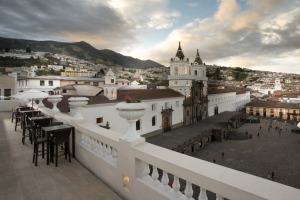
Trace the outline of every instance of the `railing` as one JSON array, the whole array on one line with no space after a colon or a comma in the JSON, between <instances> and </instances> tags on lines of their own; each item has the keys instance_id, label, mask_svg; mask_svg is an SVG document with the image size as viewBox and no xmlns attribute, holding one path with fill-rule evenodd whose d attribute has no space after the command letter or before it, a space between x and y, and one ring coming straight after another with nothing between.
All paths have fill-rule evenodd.
<instances>
[{"instance_id":1,"label":"railing","mask_svg":"<svg viewBox=\"0 0 300 200\"><path fill-rule=\"evenodd\" d=\"M300 190L261 178L241 172L195 158L147 143L143 137L133 141L129 141L123 138L123 134L114 132L91 124L87 122L76 123L71 116L60 113L52 115L58 120L71 125L75 127L76 135L76 159L113 189L117 193L125 199L139 200L168 199L206 200L209 199L239 199L248 200L259 199L257 200L268 199L276 200L283 199L298 199L300 195ZM50 110L46 108L42 111L51 114Z\"/></svg>"}]
</instances>

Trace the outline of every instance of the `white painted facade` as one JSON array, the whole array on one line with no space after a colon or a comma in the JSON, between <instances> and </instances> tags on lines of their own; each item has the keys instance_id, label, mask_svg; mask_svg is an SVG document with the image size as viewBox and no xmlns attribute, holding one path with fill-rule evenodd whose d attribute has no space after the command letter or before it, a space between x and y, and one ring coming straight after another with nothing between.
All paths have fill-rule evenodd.
<instances>
[{"instance_id":1,"label":"white painted facade","mask_svg":"<svg viewBox=\"0 0 300 200\"><path fill-rule=\"evenodd\" d=\"M172 126L183 122L183 106L182 108L183 101L183 97L177 97L175 98L156 99L150 100L144 100L142 101L148 105L145 115L140 119L140 130L136 131L141 135L142 135L163 129L162 128L162 115L161 113L163 107L164 109L167 105L170 109L171 105L173 110L172 115ZM108 103L104 104L86 105L81 111L82 115L89 123L93 124L97 124L97 118L103 118L103 123L97 125L105 126L108 121L111 128L110 130L118 132L124 132L124 130L127 130L127 123L124 119L119 116L117 111L115 108L116 103ZM155 119L155 125L152 125L152 120L153 116Z\"/></svg>"},{"instance_id":2,"label":"white painted facade","mask_svg":"<svg viewBox=\"0 0 300 200\"><path fill-rule=\"evenodd\" d=\"M188 58L184 59L184 56L179 43L179 46L175 58L172 58L170 64L170 75L168 75L169 84L169 88L181 93L183 95L189 96L191 91L192 83L194 81L202 81L204 86L203 89L203 94L206 95L207 93L207 82L208 78L206 76L206 67L202 62L197 49L197 54L194 63L189 63L189 59ZM199 63L195 61L198 59Z\"/></svg>"},{"instance_id":3,"label":"white painted facade","mask_svg":"<svg viewBox=\"0 0 300 200\"><path fill-rule=\"evenodd\" d=\"M216 112L219 113L226 111L236 111L235 102L236 96L236 92L228 92L228 93L210 94L208 96L209 103L208 104L208 117L215 115L215 109L219 110Z\"/></svg>"},{"instance_id":4,"label":"white painted facade","mask_svg":"<svg viewBox=\"0 0 300 200\"><path fill-rule=\"evenodd\" d=\"M245 105L250 102L250 91L246 91L245 93L240 94L236 94L235 103L235 107L236 111L240 111L245 108Z\"/></svg>"},{"instance_id":5,"label":"white painted facade","mask_svg":"<svg viewBox=\"0 0 300 200\"><path fill-rule=\"evenodd\" d=\"M22 79L17 80L16 90L17 92L22 91L30 90L31 89L35 89L46 92L53 91L54 88L59 87L60 87L60 79L55 78L57 77L46 76L46 77L39 76L37 77L30 77Z\"/></svg>"}]
</instances>

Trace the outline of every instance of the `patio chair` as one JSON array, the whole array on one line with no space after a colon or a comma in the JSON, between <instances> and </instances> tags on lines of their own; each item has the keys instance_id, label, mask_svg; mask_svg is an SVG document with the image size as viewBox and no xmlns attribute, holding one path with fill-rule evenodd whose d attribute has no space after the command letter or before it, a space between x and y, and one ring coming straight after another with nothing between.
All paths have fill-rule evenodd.
<instances>
[{"instance_id":1,"label":"patio chair","mask_svg":"<svg viewBox=\"0 0 300 200\"><path fill-rule=\"evenodd\" d=\"M17 126L20 125L21 125L21 129L22 127L22 117L23 117L19 111L32 110L32 108L30 107L21 107L23 108L19 108L14 114L15 118L15 131L17 131Z\"/></svg>"},{"instance_id":2,"label":"patio chair","mask_svg":"<svg viewBox=\"0 0 300 200\"><path fill-rule=\"evenodd\" d=\"M44 158L46 150L45 147L47 141L46 137L42 137L41 134L38 134L37 130L33 128L29 128L29 131L32 136L33 144L34 144L33 153L33 164L34 162L36 167L37 166L38 156L42 155L42 158ZM40 149L40 144L42 147L41 151Z\"/></svg>"},{"instance_id":3,"label":"patio chair","mask_svg":"<svg viewBox=\"0 0 300 200\"><path fill-rule=\"evenodd\" d=\"M25 129L21 132L23 133L22 137L22 141L23 145L25 142L25 138L28 137L29 137L29 139L32 145L32 137L29 131L28 132L29 128L33 128L31 127L35 125L33 124L32 123L29 119L29 117L37 116L39 114L36 112L29 112L31 113L27 113L25 119L25 123L23 123L24 125L23 129ZM23 120L23 119L24 118L20 119Z\"/></svg>"},{"instance_id":4,"label":"patio chair","mask_svg":"<svg viewBox=\"0 0 300 200\"><path fill-rule=\"evenodd\" d=\"M65 158L66 160L68 155L69 159L69 162L71 162L71 159L69 145L71 130L70 129L66 130L62 130L53 132L50 142L50 156L52 163L55 156L55 165L57 168L58 158L60 156L65 156ZM58 147L61 145L64 145L63 151L58 151Z\"/></svg>"}]
</instances>

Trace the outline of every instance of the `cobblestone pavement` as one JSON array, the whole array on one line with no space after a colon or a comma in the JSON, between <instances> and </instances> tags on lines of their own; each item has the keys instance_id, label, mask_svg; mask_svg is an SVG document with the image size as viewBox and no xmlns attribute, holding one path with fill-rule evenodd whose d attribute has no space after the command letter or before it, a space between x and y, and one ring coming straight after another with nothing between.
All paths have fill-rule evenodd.
<instances>
[{"instance_id":1,"label":"cobblestone pavement","mask_svg":"<svg viewBox=\"0 0 300 200\"><path fill-rule=\"evenodd\" d=\"M274 181L300 189L300 134L292 133L291 128L296 126L282 122L273 122L269 132L269 121L262 120L261 123L251 124L247 123L237 130L246 134L246 131L253 136L252 139L242 140L226 140L222 142L213 142L206 145L201 149L192 154L192 156L211 162L215 159L216 163L217 164L268 179L268 171L272 172L273 171L275 175ZM277 126L282 129L281 133L274 128ZM224 152L224 157L222 156L222 152Z\"/></svg>"}]
</instances>

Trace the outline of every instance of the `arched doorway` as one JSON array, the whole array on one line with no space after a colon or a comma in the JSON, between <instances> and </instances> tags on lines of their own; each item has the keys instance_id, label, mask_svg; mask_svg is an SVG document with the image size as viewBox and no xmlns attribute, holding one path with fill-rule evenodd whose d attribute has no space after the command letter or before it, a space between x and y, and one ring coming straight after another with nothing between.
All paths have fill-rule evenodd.
<instances>
[{"instance_id":1,"label":"arched doorway","mask_svg":"<svg viewBox=\"0 0 300 200\"><path fill-rule=\"evenodd\" d=\"M168 116L165 116L164 119L163 126L164 132L170 131L170 121Z\"/></svg>"}]
</instances>

